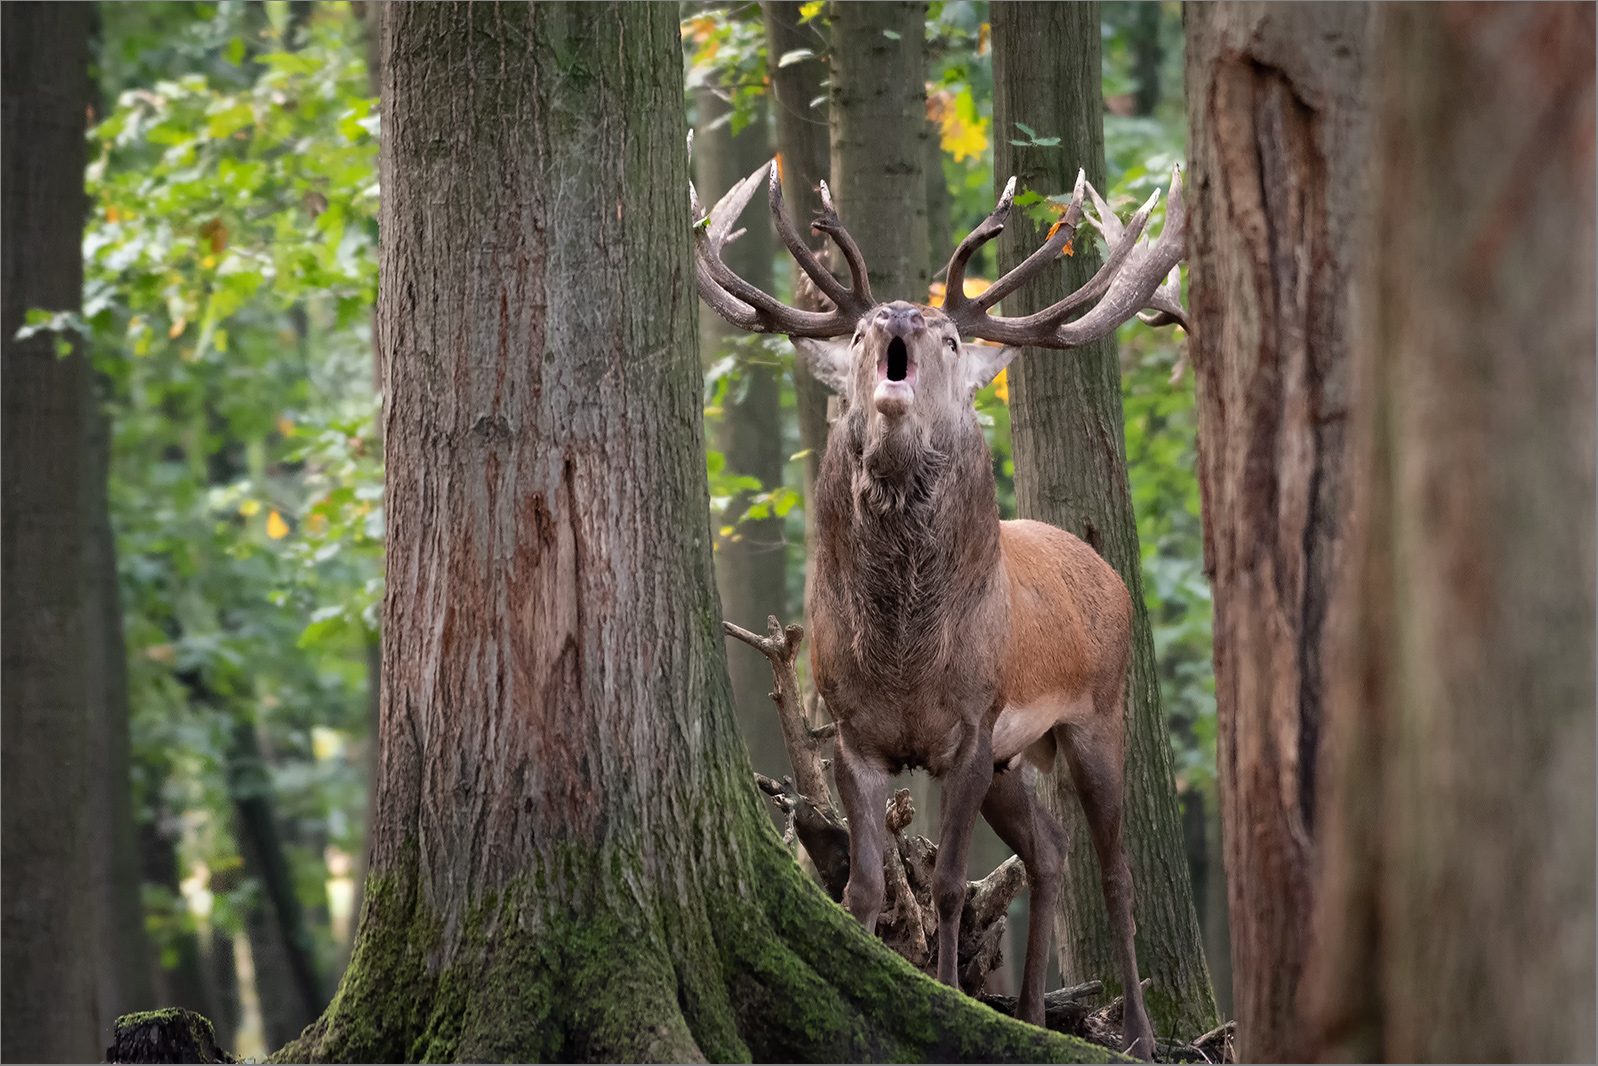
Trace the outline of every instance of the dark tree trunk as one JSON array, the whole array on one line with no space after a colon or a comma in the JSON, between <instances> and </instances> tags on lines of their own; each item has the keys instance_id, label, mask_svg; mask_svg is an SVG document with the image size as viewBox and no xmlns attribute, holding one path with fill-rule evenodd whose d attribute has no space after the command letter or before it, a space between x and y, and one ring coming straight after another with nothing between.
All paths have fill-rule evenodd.
<instances>
[{"instance_id":1,"label":"dark tree trunk","mask_svg":"<svg viewBox=\"0 0 1598 1066\"><path fill-rule=\"evenodd\" d=\"M319 1015L325 1004L309 932L297 894L275 814L271 783L261 755L253 722L240 720L234 723L229 786L234 808L234 830L243 862L243 874L259 886L253 902L245 915L266 1044L275 1047L293 1038Z\"/></svg>"},{"instance_id":2,"label":"dark tree trunk","mask_svg":"<svg viewBox=\"0 0 1598 1066\"><path fill-rule=\"evenodd\" d=\"M1095 1050L1003 1019L923 977L863 930L797 869L760 806L732 714L710 550L676 4L550 4L492 7L465 4L397 5L385 11L385 174L380 312L391 380L385 437L389 524L379 787L366 901L355 954L329 1011L281 1059L629 1060L1075 1057Z\"/></svg>"},{"instance_id":3,"label":"dark tree trunk","mask_svg":"<svg viewBox=\"0 0 1598 1066\"><path fill-rule=\"evenodd\" d=\"M90 848L88 753L101 740L90 728L86 664L84 452L90 373L81 343L73 334L39 334L21 343L13 338L31 308L73 312L81 308L86 108L92 100L88 75L89 4L7 4L0 8L3 187L3 304L0 308L0 391L3 395L0 495L0 624L3 628L3 754L0 758L0 866L6 872L0 935L4 945L0 995L0 1059L15 1061L97 1061L104 1047L97 1039L97 866ZM71 342L72 354L59 359L53 349L58 339Z\"/></svg>"},{"instance_id":4,"label":"dark tree trunk","mask_svg":"<svg viewBox=\"0 0 1598 1066\"><path fill-rule=\"evenodd\" d=\"M1140 971L1153 979L1145 1004L1157 1036L1193 1039L1216 1025L1216 1013L1192 899L1167 726L1160 699L1151 631L1142 590L1140 550L1127 476L1119 362L1114 339L1066 352L1031 351L1012 363L1009 372L1018 515L1048 522L1078 535L1115 567L1131 592L1135 613L1126 713L1125 845L1135 885L1136 945ZM1098 4L993 3L995 165L998 185L1015 174L1018 192L1031 189L1046 195L1070 191L1079 166L1101 190L1105 173ZM1057 921L1062 978L1067 985L1101 979L1110 990L1121 986L1096 856L1063 759L1043 791L1075 843ZM1005 299L1006 314L1036 312L1085 283L1099 265L1091 240L1082 239L1057 273ZM1008 271L1043 242L1046 234L1016 210L998 242L999 272ZM1019 120L1043 136L1060 136L1060 147L1022 148L1010 145Z\"/></svg>"},{"instance_id":5,"label":"dark tree trunk","mask_svg":"<svg viewBox=\"0 0 1598 1066\"><path fill-rule=\"evenodd\" d=\"M719 515L711 515L714 527L735 526L733 534L716 537L716 569L724 619L750 630L762 630L768 617L786 618L786 548L782 518L772 514L762 519L742 519L748 494L741 494ZM763 353L757 359L739 359L741 380L728 394L715 441L731 474L756 477L767 490L781 486L785 458L781 430L780 386L776 369ZM700 92L694 158L697 185L708 197L717 197L772 157L764 105L758 109L758 119L733 136L730 123L713 124L731 108L707 90ZM728 650L728 665L742 734L756 771L779 778L789 771L780 726L772 706L770 665L755 649L739 643ZM773 231L763 204L755 204L742 220L746 233L724 251L724 260L734 272L765 291L772 291ZM743 335L702 304L699 319L706 363L750 349L736 341Z\"/></svg>"},{"instance_id":6,"label":"dark tree trunk","mask_svg":"<svg viewBox=\"0 0 1598 1066\"><path fill-rule=\"evenodd\" d=\"M821 212L818 184L827 178L830 166L830 138L823 82L827 67L823 57L828 43L816 25L800 25L800 3L795 0L762 0L766 24L768 73L786 204L798 231L819 251L827 242L810 232L809 222ZM827 410L829 391L813 376L802 358L792 359L797 414L804 462L805 540L805 627L809 628L809 608L814 571L815 514L813 488L827 444L828 431ZM795 269L794 305L818 310L814 287L799 283L804 273ZM780 67L781 57L804 48L816 55Z\"/></svg>"},{"instance_id":7,"label":"dark tree trunk","mask_svg":"<svg viewBox=\"0 0 1598 1066\"><path fill-rule=\"evenodd\" d=\"M138 840L131 780L131 744L125 643L120 593L107 491L111 426L108 418L99 411L97 393L92 387L85 419L83 516L85 521L85 670L91 735L100 739L88 747L91 850L95 868L97 923L101 945L98 955L98 1008L100 1045L110 1044L117 1016L155 1007L154 960L145 931Z\"/></svg>"},{"instance_id":8,"label":"dark tree trunk","mask_svg":"<svg viewBox=\"0 0 1598 1066\"><path fill-rule=\"evenodd\" d=\"M1365 208L1370 7L1358 3L1282 5L1219 3L1189 9L1187 19L1192 234L1189 248L1206 570L1213 588L1219 784L1222 802L1239 1056L1245 1061L1287 1061L1304 1055L1296 998L1310 937L1316 833L1315 794L1325 675L1328 600L1342 561L1348 511L1345 452L1351 313L1347 282L1355 266L1357 212Z\"/></svg>"},{"instance_id":9,"label":"dark tree trunk","mask_svg":"<svg viewBox=\"0 0 1598 1066\"><path fill-rule=\"evenodd\" d=\"M931 135L926 116L925 3L917 0L886 0L875 3L842 2L831 5L832 41L830 111L832 189L839 213L864 254L875 299L925 302L929 286L925 140Z\"/></svg>"},{"instance_id":10,"label":"dark tree trunk","mask_svg":"<svg viewBox=\"0 0 1598 1066\"><path fill-rule=\"evenodd\" d=\"M1595 573L1595 291L1594 12L1592 4L1379 7L1370 209L1352 361L1350 564L1333 613L1337 642L1327 701L1318 946L1307 976L1315 1053L1330 1061L1593 1061L1595 1049L1595 701L1598 691Z\"/></svg>"}]
</instances>

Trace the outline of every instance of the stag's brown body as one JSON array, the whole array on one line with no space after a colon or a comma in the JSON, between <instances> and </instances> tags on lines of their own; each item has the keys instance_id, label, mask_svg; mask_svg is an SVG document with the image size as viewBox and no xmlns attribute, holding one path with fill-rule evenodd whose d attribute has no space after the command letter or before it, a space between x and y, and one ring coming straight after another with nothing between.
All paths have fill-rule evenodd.
<instances>
[{"instance_id":1,"label":"stag's brown body","mask_svg":"<svg viewBox=\"0 0 1598 1066\"><path fill-rule=\"evenodd\" d=\"M817 533L812 635L818 686L834 718L847 723L851 751L893 769L924 769L939 777L952 768L967 726L967 707L984 707L982 727L991 731L994 766L1010 768L1022 754L1042 769L1051 769L1057 746L1053 727L1090 724L1096 705L1119 713L1130 644L1131 602L1123 582L1111 567L1078 537L1039 522L999 520L989 449L974 419L959 432L919 450L868 449L866 418L856 413L836 426L816 487Z\"/></svg>"},{"instance_id":2,"label":"stag's brown body","mask_svg":"<svg viewBox=\"0 0 1598 1066\"><path fill-rule=\"evenodd\" d=\"M1126 998L1124 1027L1128 1051L1150 1058L1155 1045L1142 1000L1133 939L1131 874L1122 850L1123 693L1130 648L1131 601L1119 575L1081 540L1035 521L1000 522L989 453L971 401L1017 350L962 344L962 336L1065 349L1106 334L1142 308L1153 308L1156 321L1181 320L1175 271L1183 230L1178 181L1174 177L1165 229L1158 244L1137 243L1154 198L1123 228L1098 198L1099 226L1112 246L1103 268L1087 286L1037 315L1008 319L987 313L992 304L1055 261L1082 218L1083 178L1059 228L1027 261L974 299L963 295L963 270L975 248L1001 231L1013 194L1013 179L993 214L961 243L949 265L945 308L872 299L862 256L829 205L812 227L833 237L851 270L849 289L824 269L786 220L774 166L768 184L778 233L833 310L809 313L785 306L729 271L718 255L762 173L740 182L696 228L696 273L702 297L728 321L752 331L788 333L815 373L846 400L847 411L832 433L816 485L816 572L812 605L813 663L819 689L838 724L835 778L849 824L850 870L844 905L873 931L884 902L885 805L892 775L911 767L928 769L942 784L942 822L932 888L938 916L938 978L956 985L957 943L971 831L979 811L1024 862L1033 894L1018 1017L1042 1025L1045 960L1067 852L1065 832L1037 801L1026 762L1048 768L1063 751L1098 855Z\"/></svg>"}]
</instances>

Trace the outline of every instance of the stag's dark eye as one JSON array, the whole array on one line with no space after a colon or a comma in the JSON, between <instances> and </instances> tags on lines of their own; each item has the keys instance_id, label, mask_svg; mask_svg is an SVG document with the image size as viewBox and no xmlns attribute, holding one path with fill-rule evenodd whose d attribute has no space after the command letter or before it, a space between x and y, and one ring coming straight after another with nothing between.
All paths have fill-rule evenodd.
<instances>
[{"instance_id":1,"label":"stag's dark eye","mask_svg":"<svg viewBox=\"0 0 1598 1066\"><path fill-rule=\"evenodd\" d=\"M949 337L945 337L945 343L952 352L958 352L959 346L957 338Z\"/></svg>"}]
</instances>

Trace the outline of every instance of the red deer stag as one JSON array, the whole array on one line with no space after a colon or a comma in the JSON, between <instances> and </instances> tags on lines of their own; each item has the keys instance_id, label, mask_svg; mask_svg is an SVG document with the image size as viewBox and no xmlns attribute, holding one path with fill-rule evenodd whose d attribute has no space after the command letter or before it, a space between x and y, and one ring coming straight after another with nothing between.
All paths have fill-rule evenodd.
<instances>
[{"instance_id":1,"label":"red deer stag","mask_svg":"<svg viewBox=\"0 0 1598 1066\"><path fill-rule=\"evenodd\" d=\"M733 273L719 255L738 217L768 173L765 167L732 188L707 216L692 189L700 296L725 319L746 331L788 334L818 376L846 400L846 412L832 432L815 489L817 542L812 647L817 685L838 725L835 778L850 830L850 870L844 905L872 931L884 902L885 804L892 774L923 767L941 781L943 814L934 876L939 980L956 987L957 942L970 836L978 810L1025 864L1033 893L1018 1017L1042 1025L1045 958L1068 846L1064 830L1038 803L1025 762L1047 770L1063 749L1099 857L1124 990L1127 1050L1150 1059L1155 1048L1136 970L1131 872L1122 852L1123 698L1130 651L1132 604L1117 572L1076 536L1041 523L999 519L990 455L972 401L1024 345L1066 349L1103 337L1146 307L1150 323L1182 322L1177 265L1183 254L1184 220L1179 173L1173 173L1165 224L1158 240L1141 239L1158 192L1124 226L1081 176L1061 223L1037 252L977 297L963 294L963 273L973 252L1002 231L1015 190L1012 178L992 214L960 244L949 262L943 307L873 299L863 257L821 187L825 208L812 226L835 242L852 274L848 288L823 267L785 216L776 165L770 165L769 206L783 243L833 308L816 313L787 306ZM988 309L1055 262L1083 219L1085 187L1109 249L1105 263L1084 288L1026 318L993 316ZM962 338L1002 342L1006 347L968 345Z\"/></svg>"}]
</instances>

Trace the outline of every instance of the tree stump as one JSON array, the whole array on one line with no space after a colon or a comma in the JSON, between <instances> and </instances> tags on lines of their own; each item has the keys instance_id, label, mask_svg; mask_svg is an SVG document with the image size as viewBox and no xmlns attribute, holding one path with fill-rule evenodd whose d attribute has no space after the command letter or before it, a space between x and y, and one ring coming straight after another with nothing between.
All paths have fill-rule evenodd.
<instances>
[{"instance_id":1,"label":"tree stump","mask_svg":"<svg viewBox=\"0 0 1598 1066\"><path fill-rule=\"evenodd\" d=\"M116 1022L114 1042L106 1051L106 1061L110 1063L234 1063L234 1059L218 1047L212 1023L200 1014L179 1007L120 1016Z\"/></svg>"}]
</instances>

